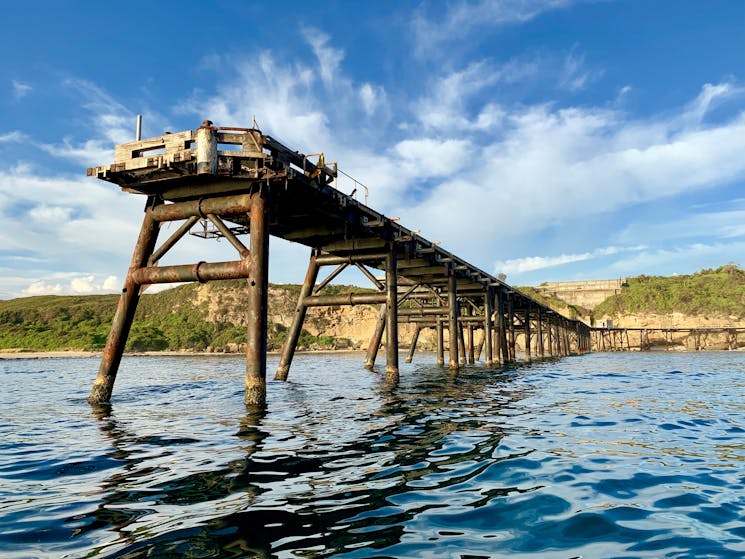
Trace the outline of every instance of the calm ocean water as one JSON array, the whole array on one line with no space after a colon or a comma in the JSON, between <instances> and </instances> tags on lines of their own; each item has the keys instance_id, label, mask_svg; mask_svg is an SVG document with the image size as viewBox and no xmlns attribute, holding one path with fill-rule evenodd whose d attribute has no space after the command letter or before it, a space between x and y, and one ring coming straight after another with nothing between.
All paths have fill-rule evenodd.
<instances>
[{"instance_id":1,"label":"calm ocean water","mask_svg":"<svg viewBox=\"0 0 745 559\"><path fill-rule=\"evenodd\" d=\"M380 376L363 370L361 355L298 355L288 383L269 383L267 413L248 412L242 402L243 360L231 357L125 357L110 409L92 409L85 400L98 364L98 359L0 360L0 556L5 557L271 557L572 558L745 557L745 352L592 354L503 371L468 366L456 379L434 365L433 355L417 355L418 363L402 366L401 386L389 391Z\"/></svg>"}]
</instances>

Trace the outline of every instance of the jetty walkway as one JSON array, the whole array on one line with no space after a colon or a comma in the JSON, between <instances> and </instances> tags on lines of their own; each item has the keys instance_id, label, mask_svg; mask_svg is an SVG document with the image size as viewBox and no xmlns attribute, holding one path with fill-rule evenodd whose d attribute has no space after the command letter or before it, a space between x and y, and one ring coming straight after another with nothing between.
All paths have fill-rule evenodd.
<instances>
[{"instance_id":1,"label":"jetty walkway","mask_svg":"<svg viewBox=\"0 0 745 559\"><path fill-rule=\"evenodd\" d=\"M372 369L381 345L385 347L386 380L397 384L399 373L399 322L416 325L407 360L412 359L421 329L436 329L438 363L444 366L446 349L449 368L456 372L461 364L479 360L482 353L487 367L515 361L516 337L522 336L525 358L566 355L591 351L591 328L583 322L570 320L408 228L335 188L340 171L335 163L326 163L323 153L309 156L292 150L255 128L218 127L205 120L199 128L116 145L113 164L89 168L87 175L116 184L125 191L146 197L143 221L89 401L94 404L110 401L117 373L143 285L247 278L246 299L247 321L245 395L246 404L264 404L266 396L267 308L270 234L310 247L309 264L275 378L287 379L307 309L314 306L380 304L379 316L366 352L365 367ZM159 265L161 258L189 233L208 239L223 238L236 249L236 260L222 262L202 261L177 265ZM355 266L374 285L375 292L341 295L324 295L324 288L346 268ZM179 222L179 226L158 245L162 223ZM331 269L319 282L321 268ZM384 277L377 277L373 270L384 271ZM248 234L248 246L240 239Z\"/></svg>"}]
</instances>

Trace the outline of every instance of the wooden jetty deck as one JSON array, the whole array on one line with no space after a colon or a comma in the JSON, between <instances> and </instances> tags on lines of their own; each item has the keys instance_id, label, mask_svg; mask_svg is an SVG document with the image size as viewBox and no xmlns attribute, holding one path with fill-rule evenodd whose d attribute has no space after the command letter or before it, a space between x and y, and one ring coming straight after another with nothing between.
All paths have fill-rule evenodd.
<instances>
[{"instance_id":1,"label":"wooden jetty deck","mask_svg":"<svg viewBox=\"0 0 745 559\"><path fill-rule=\"evenodd\" d=\"M540 358L591 351L591 329L581 321L570 320L408 228L333 187L339 172L336 164L327 164L322 153L312 157L296 152L255 128L218 127L205 120L200 128L117 145L113 164L88 169L88 175L117 184L125 191L146 197L144 217L89 402L110 402L113 386L143 285L177 282L198 282L247 278L246 404L264 404L266 396L267 302L270 234L310 247L309 265L275 378L286 380L307 308L314 306L380 304L379 317L366 353L365 367L372 369L385 334L386 380L397 384L399 373L399 321L417 325L407 360L412 359L420 330L429 327L437 331L438 363L444 366L447 347L449 369L456 371L463 362L473 363L483 350L486 367L515 361L516 338L522 335L525 358L531 360L532 347ZM237 259L225 262L203 262L161 266L159 260L189 232L204 238L224 238L236 249ZM324 295L323 289L348 266L358 268L378 291L346 295ZM181 222L170 236L157 245L162 223ZM331 267L330 273L319 282L320 269ZM384 270L384 278L377 278L372 270ZM480 343L474 343L475 331L480 331ZM248 234L248 246L240 239Z\"/></svg>"}]
</instances>

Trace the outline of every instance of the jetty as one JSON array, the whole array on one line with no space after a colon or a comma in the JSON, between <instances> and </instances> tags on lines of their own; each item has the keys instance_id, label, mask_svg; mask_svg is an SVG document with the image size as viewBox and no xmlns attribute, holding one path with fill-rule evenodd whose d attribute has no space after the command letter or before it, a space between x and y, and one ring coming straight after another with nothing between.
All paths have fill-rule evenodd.
<instances>
[{"instance_id":1,"label":"jetty","mask_svg":"<svg viewBox=\"0 0 745 559\"><path fill-rule=\"evenodd\" d=\"M292 150L257 128L218 127L206 119L199 128L145 139L137 140L115 146L114 163L87 169L88 176L113 183L126 192L144 197L144 217L89 401L93 403L109 402L142 288L152 284L246 279L246 350L245 403L262 405L266 402L267 344L267 306L270 234L309 247L309 264L274 379L287 380L307 308L315 306L356 305L380 305L378 319L369 341L364 366L373 369L380 347L385 347L385 378L393 386L399 379L399 322L415 324L407 361L413 359L419 333L428 328L436 331L438 365L446 366L456 374L460 366L482 358L487 367L514 362L518 336L523 340L524 360L591 351L591 328L585 323L565 317L431 241L337 188L340 171L336 163L327 163L323 153L308 155ZM227 241L236 251L236 260L216 262L209 260L209 243L205 243L205 260L177 265L159 265L162 258L188 234ZM324 289L347 267L357 268L374 286L374 292L343 295L324 295ZM162 225L174 222L179 224L167 238L158 243ZM319 279L322 267L329 273Z\"/></svg>"},{"instance_id":2,"label":"jetty","mask_svg":"<svg viewBox=\"0 0 745 559\"><path fill-rule=\"evenodd\" d=\"M663 350L669 351L675 349L690 351L697 351L709 349L730 350L736 350L740 347L742 335L745 331L745 328L730 326L699 326L697 327L613 327L591 328L591 343L594 351L640 351Z\"/></svg>"}]
</instances>

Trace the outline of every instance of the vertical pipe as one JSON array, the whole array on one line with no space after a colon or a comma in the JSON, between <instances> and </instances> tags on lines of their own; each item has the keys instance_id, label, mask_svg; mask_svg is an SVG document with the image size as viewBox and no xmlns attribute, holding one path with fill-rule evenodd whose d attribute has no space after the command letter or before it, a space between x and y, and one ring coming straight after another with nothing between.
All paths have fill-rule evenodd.
<instances>
[{"instance_id":1,"label":"vertical pipe","mask_svg":"<svg viewBox=\"0 0 745 559\"><path fill-rule=\"evenodd\" d=\"M530 312L530 304L528 304L525 311L524 333L525 339L525 359L529 364L532 360L531 347L531 334L530 319L531 321Z\"/></svg>"},{"instance_id":2,"label":"vertical pipe","mask_svg":"<svg viewBox=\"0 0 745 559\"><path fill-rule=\"evenodd\" d=\"M437 365L442 367L444 364L444 340L443 323L442 319L438 317L436 321L436 332L437 354Z\"/></svg>"},{"instance_id":3,"label":"vertical pipe","mask_svg":"<svg viewBox=\"0 0 745 559\"><path fill-rule=\"evenodd\" d=\"M138 114L136 118L136 141L140 141L142 138L142 115Z\"/></svg>"},{"instance_id":4,"label":"vertical pipe","mask_svg":"<svg viewBox=\"0 0 745 559\"><path fill-rule=\"evenodd\" d=\"M449 333L449 367L451 370L458 371L459 367L458 334L458 305L457 296L456 279L454 271L450 270L448 281L448 289L449 321L448 325Z\"/></svg>"},{"instance_id":5,"label":"vertical pipe","mask_svg":"<svg viewBox=\"0 0 745 559\"><path fill-rule=\"evenodd\" d=\"M459 361L460 365L465 365L467 361L466 354L466 346L464 334L464 327L463 323L459 321L458 327L459 347Z\"/></svg>"},{"instance_id":6,"label":"vertical pipe","mask_svg":"<svg viewBox=\"0 0 745 559\"><path fill-rule=\"evenodd\" d=\"M538 310L537 328L538 344L538 350L539 356L542 360L545 356L544 340L543 331L543 311L541 307L539 307Z\"/></svg>"},{"instance_id":7,"label":"vertical pipe","mask_svg":"<svg viewBox=\"0 0 745 559\"><path fill-rule=\"evenodd\" d=\"M399 377L399 355L398 332L398 318L397 279L397 248L393 243L388 252L386 259L386 313L387 319L386 326L386 381L390 384L397 384Z\"/></svg>"},{"instance_id":8,"label":"vertical pipe","mask_svg":"<svg viewBox=\"0 0 745 559\"><path fill-rule=\"evenodd\" d=\"M479 361L481 358L482 352L484 351L485 339L485 333L480 339L478 343L476 344L474 353L475 361Z\"/></svg>"},{"instance_id":9,"label":"vertical pipe","mask_svg":"<svg viewBox=\"0 0 745 559\"><path fill-rule=\"evenodd\" d=\"M515 362L516 358L516 338L514 324L514 298L510 295L508 302L508 318L509 340L508 345L510 362Z\"/></svg>"},{"instance_id":10,"label":"vertical pipe","mask_svg":"<svg viewBox=\"0 0 745 559\"><path fill-rule=\"evenodd\" d=\"M244 402L248 405L264 405L266 401L266 357L267 353L268 297L269 239L267 192L260 189L251 194L250 222L249 226L250 244L248 291L245 393Z\"/></svg>"},{"instance_id":11,"label":"vertical pipe","mask_svg":"<svg viewBox=\"0 0 745 559\"><path fill-rule=\"evenodd\" d=\"M205 120L200 127L196 130L195 147L195 156L197 168L197 174L216 174L218 166L217 147L217 141L216 132L212 125L211 121Z\"/></svg>"},{"instance_id":12,"label":"vertical pipe","mask_svg":"<svg viewBox=\"0 0 745 559\"><path fill-rule=\"evenodd\" d=\"M475 364L475 354L474 333L474 329L473 325L469 322L467 326L467 341L466 339L468 349L467 354L467 360L468 364ZM468 313L469 317L474 315L473 308L469 305L468 309Z\"/></svg>"},{"instance_id":13,"label":"vertical pipe","mask_svg":"<svg viewBox=\"0 0 745 559\"><path fill-rule=\"evenodd\" d=\"M369 370L373 369L374 365L381 342L383 333L386 325L387 309L387 303L382 303L380 309L379 314L375 329L372 336L367 349L366 358L364 363L364 367Z\"/></svg>"},{"instance_id":14,"label":"vertical pipe","mask_svg":"<svg viewBox=\"0 0 745 559\"><path fill-rule=\"evenodd\" d=\"M510 362L509 350L507 340L507 328L505 314L506 310L505 308L504 291L500 288L498 291L498 310L499 332L499 344L502 355L502 363L506 364Z\"/></svg>"},{"instance_id":15,"label":"vertical pipe","mask_svg":"<svg viewBox=\"0 0 745 559\"><path fill-rule=\"evenodd\" d=\"M407 364L412 362L421 329L421 327L417 326L414 332L411 343L408 355L405 361Z\"/></svg>"},{"instance_id":16,"label":"vertical pipe","mask_svg":"<svg viewBox=\"0 0 745 559\"><path fill-rule=\"evenodd\" d=\"M307 309L304 303L306 297L310 296L317 279L319 267L316 262L317 254L317 250L313 249L311 253L309 265L306 274L304 282L301 289L292 323L289 329L280 360L275 376L275 380L287 380L288 375L305 318Z\"/></svg>"},{"instance_id":17,"label":"vertical pipe","mask_svg":"<svg viewBox=\"0 0 745 559\"><path fill-rule=\"evenodd\" d=\"M484 345L486 350L485 357L485 363L487 367L493 366L493 348L492 331L493 325L492 321L493 307L493 298L492 288L487 287L485 291L484 304Z\"/></svg>"},{"instance_id":18,"label":"vertical pipe","mask_svg":"<svg viewBox=\"0 0 745 559\"><path fill-rule=\"evenodd\" d=\"M132 278L134 271L145 266L154 249L159 230L159 224L151 219L151 200L149 199L145 215L120 297L95 380L87 401L92 404L108 403L111 397L115 380L141 293L141 286L135 283Z\"/></svg>"}]
</instances>

